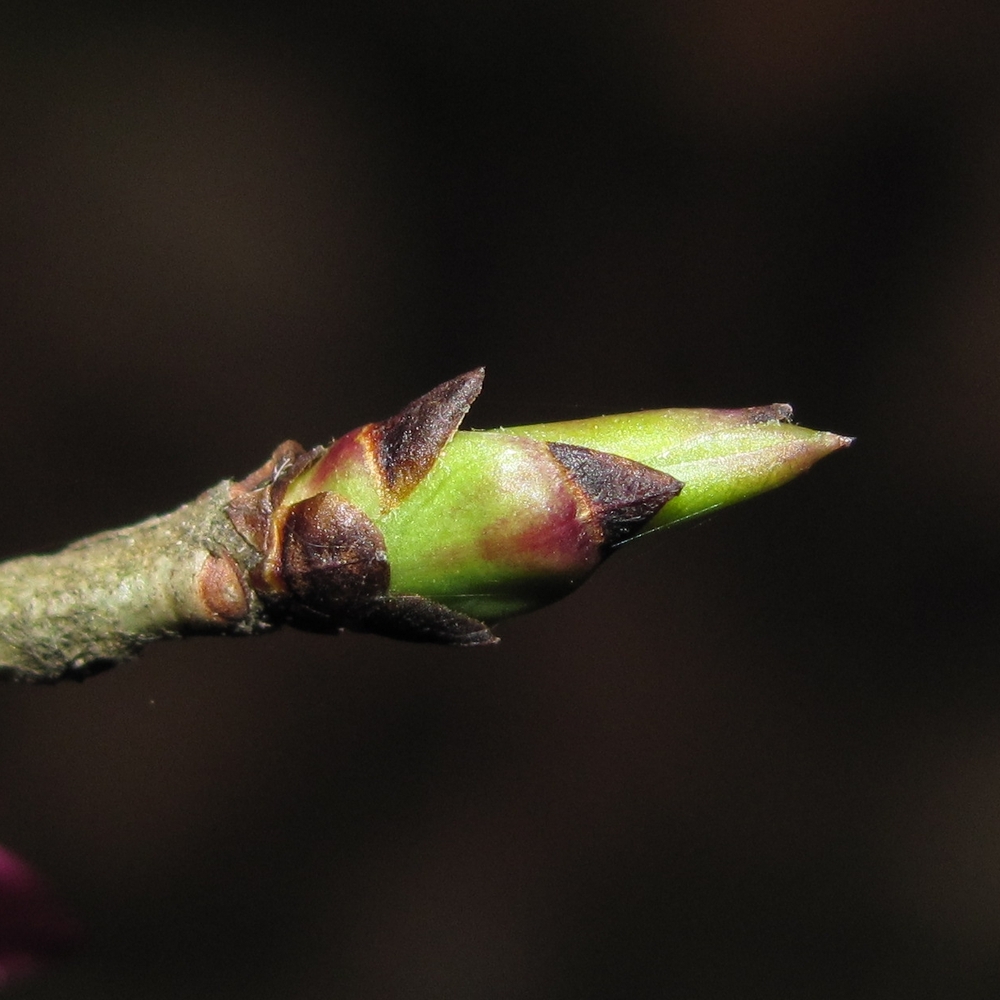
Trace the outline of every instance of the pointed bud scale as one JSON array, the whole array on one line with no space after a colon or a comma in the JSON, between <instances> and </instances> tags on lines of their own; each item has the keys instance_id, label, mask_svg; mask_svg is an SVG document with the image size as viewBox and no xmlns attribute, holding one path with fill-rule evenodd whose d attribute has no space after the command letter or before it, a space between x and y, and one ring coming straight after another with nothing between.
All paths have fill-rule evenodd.
<instances>
[{"instance_id":1,"label":"pointed bud scale","mask_svg":"<svg viewBox=\"0 0 1000 1000\"><path fill-rule=\"evenodd\" d=\"M423 597L411 595L391 596L364 602L352 609L345 620L345 626L351 630L378 634L392 638L450 645L470 646L495 644L499 640L483 622Z\"/></svg>"},{"instance_id":2,"label":"pointed bud scale","mask_svg":"<svg viewBox=\"0 0 1000 1000\"><path fill-rule=\"evenodd\" d=\"M503 431L455 432L482 385L481 368L437 387L388 421L364 426L313 452L285 448L295 458L275 469L263 486L263 473L236 488L230 515L240 532L264 555L255 579L296 625L332 631L345 627L403 638L471 645L495 641L484 623L539 607L568 593L582 582L614 547L636 536L742 500L786 482L829 453L850 443L850 439L791 425L791 408L783 404L739 410L673 409L529 426Z\"/></svg>"},{"instance_id":3,"label":"pointed bud scale","mask_svg":"<svg viewBox=\"0 0 1000 1000\"><path fill-rule=\"evenodd\" d=\"M602 533L603 548L608 551L630 538L670 500L680 493L683 484L668 474L621 456L561 442L548 442L549 451L568 471L572 479L584 493Z\"/></svg>"},{"instance_id":4,"label":"pointed bud scale","mask_svg":"<svg viewBox=\"0 0 1000 1000\"><path fill-rule=\"evenodd\" d=\"M481 389L485 370L480 368L445 382L408 405L401 412L385 421L366 425L337 439L323 457L291 486L283 501L289 504L321 490L343 493L372 516L387 510L404 500L429 470L446 444L451 440Z\"/></svg>"},{"instance_id":5,"label":"pointed bud scale","mask_svg":"<svg viewBox=\"0 0 1000 1000\"><path fill-rule=\"evenodd\" d=\"M486 369L480 368L442 384L412 403L393 418L373 426L372 432L379 466L383 471L386 489L395 504L401 502L428 472L444 446L451 440L481 389Z\"/></svg>"}]
</instances>

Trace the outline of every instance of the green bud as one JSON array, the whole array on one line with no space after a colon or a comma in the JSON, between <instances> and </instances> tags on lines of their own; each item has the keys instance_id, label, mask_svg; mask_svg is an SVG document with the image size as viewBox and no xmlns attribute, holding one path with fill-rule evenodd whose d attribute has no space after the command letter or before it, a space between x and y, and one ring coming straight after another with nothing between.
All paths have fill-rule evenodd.
<instances>
[{"instance_id":1,"label":"green bud","mask_svg":"<svg viewBox=\"0 0 1000 1000\"><path fill-rule=\"evenodd\" d=\"M684 485L680 495L650 520L640 534L697 517L783 485L803 472L821 458L852 443L852 438L791 424L793 408L786 403L740 409L674 408L512 428L509 433L539 440L559 440L621 455L677 477Z\"/></svg>"},{"instance_id":2,"label":"green bud","mask_svg":"<svg viewBox=\"0 0 1000 1000\"><path fill-rule=\"evenodd\" d=\"M254 584L295 625L329 631L345 628L462 645L496 641L485 623L529 611L565 595L581 583L615 547L651 531L735 503L786 482L851 439L794 426L788 405L734 410L672 409L489 431L456 431L482 384L482 369L446 382L387 421L363 426L310 453L287 442L264 470L242 483L229 511L235 526L262 553Z\"/></svg>"}]
</instances>

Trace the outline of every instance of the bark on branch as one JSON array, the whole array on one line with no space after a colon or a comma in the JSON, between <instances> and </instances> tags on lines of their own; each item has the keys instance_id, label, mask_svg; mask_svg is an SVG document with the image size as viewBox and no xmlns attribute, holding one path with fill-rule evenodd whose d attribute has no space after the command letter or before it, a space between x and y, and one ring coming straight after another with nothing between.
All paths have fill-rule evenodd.
<instances>
[{"instance_id":1,"label":"bark on branch","mask_svg":"<svg viewBox=\"0 0 1000 1000\"><path fill-rule=\"evenodd\" d=\"M134 526L88 537L55 554L20 558L0 564L0 674L14 680L55 681L69 677L81 679L136 654L151 640L201 634L250 635L273 627L263 603L249 582L249 573L262 557L236 531L226 512L235 484L225 481L170 514L155 517Z\"/></svg>"}]
</instances>

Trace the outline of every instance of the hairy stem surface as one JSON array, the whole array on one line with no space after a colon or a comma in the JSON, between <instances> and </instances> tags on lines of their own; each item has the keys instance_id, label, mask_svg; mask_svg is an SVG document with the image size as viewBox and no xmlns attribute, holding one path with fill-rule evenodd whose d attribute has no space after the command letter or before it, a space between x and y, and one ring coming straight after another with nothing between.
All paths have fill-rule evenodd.
<instances>
[{"instance_id":1,"label":"hairy stem surface","mask_svg":"<svg viewBox=\"0 0 1000 1000\"><path fill-rule=\"evenodd\" d=\"M199 634L250 634L271 628L262 603L248 584L248 573L260 556L235 530L226 513L232 485L225 481L174 512L119 530L101 533L79 541L55 554L20 558L0 564L0 674L16 680L53 681L68 677L82 678L132 656L153 640Z\"/></svg>"}]
</instances>

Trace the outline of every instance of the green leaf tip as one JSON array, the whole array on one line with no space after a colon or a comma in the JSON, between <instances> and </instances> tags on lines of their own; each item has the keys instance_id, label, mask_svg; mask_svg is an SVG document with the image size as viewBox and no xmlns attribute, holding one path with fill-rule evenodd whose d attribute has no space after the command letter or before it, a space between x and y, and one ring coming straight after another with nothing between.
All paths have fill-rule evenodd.
<instances>
[{"instance_id":1,"label":"green leaf tip","mask_svg":"<svg viewBox=\"0 0 1000 1000\"><path fill-rule=\"evenodd\" d=\"M851 443L849 438L796 426L787 404L739 409L665 409L488 431L457 430L482 385L482 368L445 382L386 421L364 425L309 453L291 441L280 447L269 465L240 484L229 510L234 525L262 556L253 576L258 592L294 625L325 631L348 629L450 644L477 645L496 641L487 624L540 607L574 590L618 545L653 531L744 500L789 481L822 457Z\"/></svg>"}]
</instances>

